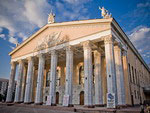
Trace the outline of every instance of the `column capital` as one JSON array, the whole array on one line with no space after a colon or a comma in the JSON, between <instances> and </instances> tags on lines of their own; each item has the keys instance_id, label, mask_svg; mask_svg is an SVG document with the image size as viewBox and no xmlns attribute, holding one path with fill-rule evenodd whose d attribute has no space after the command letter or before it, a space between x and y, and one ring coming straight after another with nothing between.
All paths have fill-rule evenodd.
<instances>
[{"instance_id":1,"label":"column capital","mask_svg":"<svg viewBox=\"0 0 150 113\"><path fill-rule=\"evenodd\" d=\"M116 38L111 35L106 35L108 36L104 36L104 42L105 44L112 43L113 43L115 39Z\"/></svg>"},{"instance_id":2,"label":"column capital","mask_svg":"<svg viewBox=\"0 0 150 113\"><path fill-rule=\"evenodd\" d=\"M114 49L116 49L121 50L123 46L122 45L119 41L114 47Z\"/></svg>"},{"instance_id":3,"label":"column capital","mask_svg":"<svg viewBox=\"0 0 150 113\"><path fill-rule=\"evenodd\" d=\"M97 56L101 56L101 52L98 50L94 50L94 55Z\"/></svg>"},{"instance_id":4,"label":"column capital","mask_svg":"<svg viewBox=\"0 0 150 113\"><path fill-rule=\"evenodd\" d=\"M57 52L54 48L54 50L49 51L49 54L54 55L58 54L57 53Z\"/></svg>"},{"instance_id":5,"label":"column capital","mask_svg":"<svg viewBox=\"0 0 150 113\"><path fill-rule=\"evenodd\" d=\"M21 59L17 61L19 64L23 64L25 62L24 59Z\"/></svg>"},{"instance_id":6,"label":"column capital","mask_svg":"<svg viewBox=\"0 0 150 113\"><path fill-rule=\"evenodd\" d=\"M73 46L67 46L65 47L66 51L73 51L74 47L73 49Z\"/></svg>"},{"instance_id":7,"label":"column capital","mask_svg":"<svg viewBox=\"0 0 150 113\"><path fill-rule=\"evenodd\" d=\"M28 59L26 60L30 61L34 59L34 58L35 57L31 56L26 58Z\"/></svg>"},{"instance_id":8,"label":"column capital","mask_svg":"<svg viewBox=\"0 0 150 113\"><path fill-rule=\"evenodd\" d=\"M16 65L18 63L14 61L11 61L10 64L12 65Z\"/></svg>"},{"instance_id":9,"label":"column capital","mask_svg":"<svg viewBox=\"0 0 150 113\"><path fill-rule=\"evenodd\" d=\"M90 42L91 41L87 41L80 43L82 44L84 49L90 49L92 45Z\"/></svg>"},{"instance_id":10,"label":"column capital","mask_svg":"<svg viewBox=\"0 0 150 113\"><path fill-rule=\"evenodd\" d=\"M41 53L36 56L39 58L44 58L45 56L45 54Z\"/></svg>"},{"instance_id":11,"label":"column capital","mask_svg":"<svg viewBox=\"0 0 150 113\"><path fill-rule=\"evenodd\" d=\"M127 56L127 51L125 50L123 50L122 53L123 56Z\"/></svg>"}]
</instances>

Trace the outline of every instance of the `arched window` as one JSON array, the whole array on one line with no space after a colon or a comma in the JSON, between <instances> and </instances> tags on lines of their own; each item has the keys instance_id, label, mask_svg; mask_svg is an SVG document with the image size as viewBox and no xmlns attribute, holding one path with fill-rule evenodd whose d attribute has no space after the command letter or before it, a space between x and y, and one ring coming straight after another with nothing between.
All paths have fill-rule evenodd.
<instances>
[{"instance_id":1,"label":"arched window","mask_svg":"<svg viewBox=\"0 0 150 113\"><path fill-rule=\"evenodd\" d=\"M49 87L50 85L50 71L48 71L46 75L46 87Z\"/></svg>"},{"instance_id":2,"label":"arched window","mask_svg":"<svg viewBox=\"0 0 150 113\"><path fill-rule=\"evenodd\" d=\"M80 66L79 71L79 84L82 85L84 84L84 67L82 66Z\"/></svg>"}]
</instances>

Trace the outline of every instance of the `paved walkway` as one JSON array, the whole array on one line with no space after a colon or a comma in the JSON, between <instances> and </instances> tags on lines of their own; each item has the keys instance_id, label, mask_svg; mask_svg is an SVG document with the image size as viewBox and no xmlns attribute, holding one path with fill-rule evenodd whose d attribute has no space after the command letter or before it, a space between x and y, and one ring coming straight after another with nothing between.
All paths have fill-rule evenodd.
<instances>
[{"instance_id":1,"label":"paved walkway","mask_svg":"<svg viewBox=\"0 0 150 113\"><path fill-rule=\"evenodd\" d=\"M115 110L116 109L108 109L104 107L87 108L85 108L81 106L70 107L54 106L37 105L30 105L18 104L14 104L13 106L13 104L9 106L6 105L8 104L1 104L0 102L0 113L140 113L140 108L138 107L131 107L119 109Z\"/></svg>"}]
</instances>

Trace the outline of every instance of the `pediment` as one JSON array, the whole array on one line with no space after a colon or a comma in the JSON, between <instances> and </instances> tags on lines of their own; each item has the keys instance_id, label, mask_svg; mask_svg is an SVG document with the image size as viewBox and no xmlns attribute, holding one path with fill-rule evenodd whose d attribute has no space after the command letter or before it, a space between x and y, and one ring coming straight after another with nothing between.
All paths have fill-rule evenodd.
<instances>
[{"instance_id":1,"label":"pediment","mask_svg":"<svg viewBox=\"0 0 150 113\"><path fill-rule=\"evenodd\" d=\"M29 54L42 49L47 48L58 45L64 43L68 41L75 40L80 38L86 36L96 33L106 30L110 29L110 22L105 22L101 23L95 22L97 23L90 22L92 23L84 23L73 24L67 25L69 24L63 25L59 25L58 23L54 25L51 24L51 25L48 24L42 28L36 33L34 34L30 37L24 42L20 45L14 50L10 53L10 54L12 58L16 58L21 56Z\"/></svg>"}]
</instances>

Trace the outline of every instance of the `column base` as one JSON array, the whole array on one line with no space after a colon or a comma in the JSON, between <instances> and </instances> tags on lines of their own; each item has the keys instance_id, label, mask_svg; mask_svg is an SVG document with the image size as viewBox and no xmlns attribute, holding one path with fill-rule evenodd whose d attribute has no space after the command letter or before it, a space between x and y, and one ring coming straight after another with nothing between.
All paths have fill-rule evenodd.
<instances>
[{"instance_id":1,"label":"column base","mask_svg":"<svg viewBox=\"0 0 150 113\"><path fill-rule=\"evenodd\" d=\"M102 104L95 104L95 107L104 107L106 105Z\"/></svg>"},{"instance_id":2,"label":"column base","mask_svg":"<svg viewBox=\"0 0 150 113\"><path fill-rule=\"evenodd\" d=\"M13 101L6 101L6 103L13 103Z\"/></svg>"},{"instance_id":3,"label":"column base","mask_svg":"<svg viewBox=\"0 0 150 113\"><path fill-rule=\"evenodd\" d=\"M32 104L32 102L24 102L24 104Z\"/></svg>"},{"instance_id":4,"label":"column base","mask_svg":"<svg viewBox=\"0 0 150 113\"><path fill-rule=\"evenodd\" d=\"M116 108L118 109L122 108L126 108L128 106L126 105L117 105Z\"/></svg>"},{"instance_id":5,"label":"column base","mask_svg":"<svg viewBox=\"0 0 150 113\"><path fill-rule=\"evenodd\" d=\"M96 106L92 105L84 105L85 108L94 108Z\"/></svg>"},{"instance_id":6,"label":"column base","mask_svg":"<svg viewBox=\"0 0 150 113\"><path fill-rule=\"evenodd\" d=\"M52 103L51 106L55 106L57 105Z\"/></svg>"},{"instance_id":7,"label":"column base","mask_svg":"<svg viewBox=\"0 0 150 113\"><path fill-rule=\"evenodd\" d=\"M20 102L14 102L14 104L20 104Z\"/></svg>"},{"instance_id":8,"label":"column base","mask_svg":"<svg viewBox=\"0 0 150 113\"><path fill-rule=\"evenodd\" d=\"M74 107L74 105L73 104L69 104L68 107Z\"/></svg>"},{"instance_id":9,"label":"column base","mask_svg":"<svg viewBox=\"0 0 150 113\"><path fill-rule=\"evenodd\" d=\"M44 103L42 102L38 103L33 103L36 105L42 105Z\"/></svg>"},{"instance_id":10,"label":"column base","mask_svg":"<svg viewBox=\"0 0 150 113\"><path fill-rule=\"evenodd\" d=\"M7 107L8 106L11 106L15 104L12 102L6 102Z\"/></svg>"}]
</instances>

